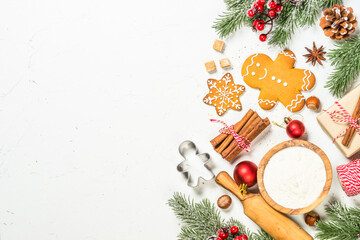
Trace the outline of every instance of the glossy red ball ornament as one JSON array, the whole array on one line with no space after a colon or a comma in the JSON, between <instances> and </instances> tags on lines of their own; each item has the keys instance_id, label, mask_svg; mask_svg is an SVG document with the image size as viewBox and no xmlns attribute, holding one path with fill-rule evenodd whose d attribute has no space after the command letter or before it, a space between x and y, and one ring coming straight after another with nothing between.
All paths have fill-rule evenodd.
<instances>
[{"instance_id":1,"label":"glossy red ball ornament","mask_svg":"<svg viewBox=\"0 0 360 240\"><path fill-rule=\"evenodd\" d=\"M237 226L233 226L233 228L232 226L230 230L231 234L237 234L239 230Z\"/></svg>"},{"instance_id":2,"label":"glossy red ball ornament","mask_svg":"<svg viewBox=\"0 0 360 240\"><path fill-rule=\"evenodd\" d=\"M239 163L238 163L235 168L233 174L235 182L239 185L241 184L245 184L248 186L246 187L251 187L255 185L257 182L257 165L252 162L248 161L243 161Z\"/></svg>"},{"instance_id":3,"label":"glossy red ball ornament","mask_svg":"<svg viewBox=\"0 0 360 240\"><path fill-rule=\"evenodd\" d=\"M258 11L261 12L264 10L264 6L262 5L258 5L257 8Z\"/></svg>"},{"instance_id":4,"label":"glossy red ball ornament","mask_svg":"<svg viewBox=\"0 0 360 240\"><path fill-rule=\"evenodd\" d=\"M269 1L268 4L268 6L270 9L274 9L277 5L275 1Z\"/></svg>"},{"instance_id":5,"label":"glossy red ball ornament","mask_svg":"<svg viewBox=\"0 0 360 240\"><path fill-rule=\"evenodd\" d=\"M276 11L272 9L273 10L269 10L268 13L269 17L271 17L271 18L276 16Z\"/></svg>"},{"instance_id":6,"label":"glossy red ball ornament","mask_svg":"<svg viewBox=\"0 0 360 240\"><path fill-rule=\"evenodd\" d=\"M254 17L255 14L253 10L251 9L247 11L247 16L250 17Z\"/></svg>"},{"instance_id":7,"label":"glossy red ball ornament","mask_svg":"<svg viewBox=\"0 0 360 240\"><path fill-rule=\"evenodd\" d=\"M260 41L265 42L267 38L268 37L264 34L261 34L259 37Z\"/></svg>"},{"instance_id":8,"label":"glossy red ball ornament","mask_svg":"<svg viewBox=\"0 0 360 240\"><path fill-rule=\"evenodd\" d=\"M265 4L266 0L258 0L258 4L263 5Z\"/></svg>"},{"instance_id":9,"label":"glossy red ball ornament","mask_svg":"<svg viewBox=\"0 0 360 240\"><path fill-rule=\"evenodd\" d=\"M282 5L278 4L275 9L276 12L279 13L282 11Z\"/></svg>"},{"instance_id":10,"label":"glossy red ball ornament","mask_svg":"<svg viewBox=\"0 0 360 240\"><path fill-rule=\"evenodd\" d=\"M262 23L258 23L256 24L256 28L259 32L260 31L264 30L264 24Z\"/></svg>"},{"instance_id":11,"label":"glossy red ball ornament","mask_svg":"<svg viewBox=\"0 0 360 240\"><path fill-rule=\"evenodd\" d=\"M225 239L228 238L229 233L227 228L220 228L217 233L218 235L221 239Z\"/></svg>"},{"instance_id":12,"label":"glossy red ball ornament","mask_svg":"<svg viewBox=\"0 0 360 240\"><path fill-rule=\"evenodd\" d=\"M287 133L289 137L295 139L300 138L304 135L306 130L305 127L305 126L301 121L297 120L292 120L289 118L285 118L285 123L287 123L286 130Z\"/></svg>"}]
</instances>

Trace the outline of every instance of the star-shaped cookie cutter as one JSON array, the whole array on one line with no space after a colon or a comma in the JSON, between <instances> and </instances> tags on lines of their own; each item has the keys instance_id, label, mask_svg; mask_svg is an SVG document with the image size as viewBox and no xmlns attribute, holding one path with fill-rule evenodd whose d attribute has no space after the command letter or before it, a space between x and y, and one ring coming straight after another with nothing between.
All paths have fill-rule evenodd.
<instances>
[{"instance_id":1,"label":"star-shaped cookie cutter","mask_svg":"<svg viewBox=\"0 0 360 240\"><path fill-rule=\"evenodd\" d=\"M180 155L185 159L179 164L178 163L177 170L180 172L184 174L187 179L187 185L190 187L195 188L199 186L200 182L200 180L207 181L213 180L215 176L211 169L211 165L210 156L208 153L203 153L199 154L199 152L196 146L192 141L187 140L183 142L182 142L179 147L179 151ZM196 183L194 178L191 173L191 169L195 166L192 166L188 158L189 154L194 155L202 162L204 167L209 174L210 178L206 178L206 177L200 175L197 180Z\"/></svg>"}]
</instances>

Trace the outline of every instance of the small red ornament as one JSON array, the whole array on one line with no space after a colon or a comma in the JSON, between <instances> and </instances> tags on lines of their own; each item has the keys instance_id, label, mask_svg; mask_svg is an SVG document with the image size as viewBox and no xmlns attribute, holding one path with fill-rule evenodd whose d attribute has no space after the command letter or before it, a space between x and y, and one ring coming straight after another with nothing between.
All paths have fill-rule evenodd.
<instances>
[{"instance_id":1,"label":"small red ornament","mask_svg":"<svg viewBox=\"0 0 360 240\"><path fill-rule=\"evenodd\" d=\"M305 126L301 121L297 120L292 120L291 118L287 117L283 119L287 125L286 127L286 131L289 137L294 139L301 138L305 133Z\"/></svg>"},{"instance_id":2,"label":"small red ornament","mask_svg":"<svg viewBox=\"0 0 360 240\"><path fill-rule=\"evenodd\" d=\"M264 34L261 34L259 37L260 41L265 42L267 38L268 37Z\"/></svg>"},{"instance_id":3,"label":"small red ornament","mask_svg":"<svg viewBox=\"0 0 360 240\"><path fill-rule=\"evenodd\" d=\"M262 23L258 23L256 24L256 28L259 32L260 31L264 30L264 24Z\"/></svg>"},{"instance_id":4,"label":"small red ornament","mask_svg":"<svg viewBox=\"0 0 360 240\"><path fill-rule=\"evenodd\" d=\"M235 168L233 174L235 182L239 185L240 185L240 190L246 195L247 187L251 187L255 185L257 182L257 165L252 162L248 161L243 161L239 163L238 163Z\"/></svg>"},{"instance_id":5,"label":"small red ornament","mask_svg":"<svg viewBox=\"0 0 360 240\"><path fill-rule=\"evenodd\" d=\"M222 239L226 239L228 236L229 235L228 230L227 228L220 228L217 233L220 238Z\"/></svg>"},{"instance_id":6,"label":"small red ornament","mask_svg":"<svg viewBox=\"0 0 360 240\"><path fill-rule=\"evenodd\" d=\"M233 226L232 228L231 226L230 232L233 234L237 234L239 230L237 226Z\"/></svg>"},{"instance_id":7,"label":"small red ornament","mask_svg":"<svg viewBox=\"0 0 360 240\"><path fill-rule=\"evenodd\" d=\"M280 13L282 9L282 5L278 4L275 9L276 12L279 13Z\"/></svg>"},{"instance_id":8,"label":"small red ornament","mask_svg":"<svg viewBox=\"0 0 360 240\"><path fill-rule=\"evenodd\" d=\"M266 0L258 0L258 4L263 5L265 4Z\"/></svg>"},{"instance_id":9,"label":"small red ornament","mask_svg":"<svg viewBox=\"0 0 360 240\"><path fill-rule=\"evenodd\" d=\"M272 9L273 10L269 10L268 13L268 15L272 18L276 16L276 11Z\"/></svg>"},{"instance_id":10,"label":"small red ornament","mask_svg":"<svg viewBox=\"0 0 360 240\"><path fill-rule=\"evenodd\" d=\"M258 11L261 12L264 10L264 6L262 5L258 5L257 8Z\"/></svg>"},{"instance_id":11,"label":"small red ornament","mask_svg":"<svg viewBox=\"0 0 360 240\"><path fill-rule=\"evenodd\" d=\"M270 9L274 9L277 5L275 1L269 1L268 4L268 6Z\"/></svg>"},{"instance_id":12,"label":"small red ornament","mask_svg":"<svg viewBox=\"0 0 360 240\"><path fill-rule=\"evenodd\" d=\"M253 10L251 9L247 11L247 16L250 17L254 17L255 14Z\"/></svg>"}]
</instances>

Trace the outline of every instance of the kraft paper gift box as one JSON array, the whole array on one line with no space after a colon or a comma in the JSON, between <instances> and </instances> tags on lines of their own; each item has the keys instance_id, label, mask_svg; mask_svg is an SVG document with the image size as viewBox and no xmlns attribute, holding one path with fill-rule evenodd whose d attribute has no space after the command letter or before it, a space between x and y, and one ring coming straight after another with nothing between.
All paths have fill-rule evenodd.
<instances>
[{"instance_id":1,"label":"kraft paper gift box","mask_svg":"<svg viewBox=\"0 0 360 240\"><path fill-rule=\"evenodd\" d=\"M320 125L326 133L330 136L331 140L335 138L350 125L347 123L337 123L333 121L328 113L324 112L318 115L317 119ZM342 136L335 140L335 143L345 156L349 158L356 153L360 151L360 135L356 131L348 147L345 147L342 143L344 136ZM352 90L342 98L338 101L347 112L352 116L360 96L360 85ZM334 104L334 105L330 107L327 111L332 112L336 110L340 110L338 106Z\"/></svg>"}]
</instances>

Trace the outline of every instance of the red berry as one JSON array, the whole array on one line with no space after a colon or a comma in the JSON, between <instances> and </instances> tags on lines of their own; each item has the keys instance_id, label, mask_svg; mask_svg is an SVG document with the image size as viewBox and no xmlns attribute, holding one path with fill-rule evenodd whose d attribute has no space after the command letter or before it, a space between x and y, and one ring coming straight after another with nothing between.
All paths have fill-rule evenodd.
<instances>
[{"instance_id":1,"label":"red berry","mask_svg":"<svg viewBox=\"0 0 360 240\"><path fill-rule=\"evenodd\" d=\"M274 9L277 5L275 1L269 1L268 4L268 6L270 9Z\"/></svg>"},{"instance_id":2,"label":"red berry","mask_svg":"<svg viewBox=\"0 0 360 240\"><path fill-rule=\"evenodd\" d=\"M219 237L215 240L223 240L223 239Z\"/></svg>"},{"instance_id":3,"label":"red berry","mask_svg":"<svg viewBox=\"0 0 360 240\"><path fill-rule=\"evenodd\" d=\"M267 38L268 37L264 34L261 34L259 37L260 41L265 42Z\"/></svg>"},{"instance_id":4,"label":"red berry","mask_svg":"<svg viewBox=\"0 0 360 240\"><path fill-rule=\"evenodd\" d=\"M278 4L275 9L275 10L277 13L281 12L282 8L282 5Z\"/></svg>"},{"instance_id":5,"label":"red berry","mask_svg":"<svg viewBox=\"0 0 360 240\"><path fill-rule=\"evenodd\" d=\"M258 4L263 5L265 4L266 0L258 0Z\"/></svg>"},{"instance_id":6,"label":"red berry","mask_svg":"<svg viewBox=\"0 0 360 240\"><path fill-rule=\"evenodd\" d=\"M258 3L257 2L253 2L251 6L252 9L256 9L258 5Z\"/></svg>"},{"instance_id":7,"label":"red berry","mask_svg":"<svg viewBox=\"0 0 360 240\"><path fill-rule=\"evenodd\" d=\"M258 5L257 8L258 11L261 12L264 10L264 6L262 5Z\"/></svg>"},{"instance_id":8,"label":"red berry","mask_svg":"<svg viewBox=\"0 0 360 240\"><path fill-rule=\"evenodd\" d=\"M239 236L241 238L238 240L248 240L248 237L244 234L243 234Z\"/></svg>"},{"instance_id":9,"label":"red berry","mask_svg":"<svg viewBox=\"0 0 360 240\"><path fill-rule=\"evenodd\" d=\"M256 28L259 32L260 31L264 30L264 24L262 23L258 23L256 24Z\"/></svg>"},{"instance_id":10,"label":"red berry","mask_svg":"<svg viewBox=\"0 0 360 240\"><path fill-rule=\"evenodd\" d=\"M220 238L222 239L226 239L228 236L229 235L228 230L227 228L220 228L217 233Z\"/></svg>"},{"instance_id":11,"label":"red berry","mask_svg":"<svg viewBox=\"0 0 360 240\"><path fill-rule=\"evenodd\" d=\"M276 11L274 10L269 10L268 13L269 17L275 17L276 15Z\"/></svg>"},{"instance_id":12,"label":"red berry","mask_svg":"<svg viewBox=\"0 0 360 240\"><path fill-rule=\"evenodd\" d=\"M230 232L233 234L237 234L239 230L237 226L233 226L232 228L231 226Z\"/></svg>"},{"instance_id":13,"label":"red berry","mask_svg":"<svg viewBox=\"0 0 360 240\"><path fill-rule=\"evenodd\" d=\"M247 11L247 16L250 17L254 17L255 14L253 10L251 9Z\"/></svg>"}]
</instances>

